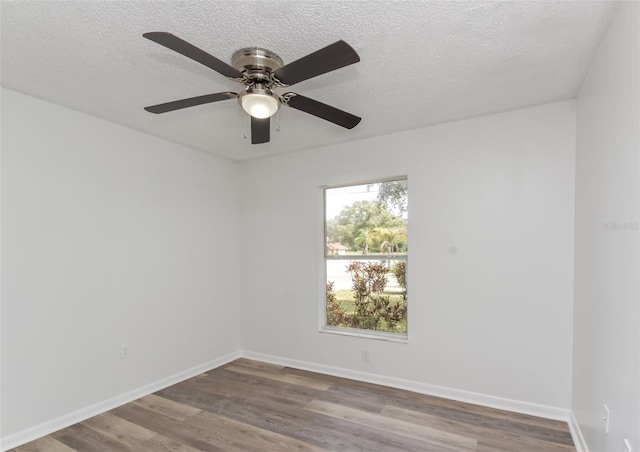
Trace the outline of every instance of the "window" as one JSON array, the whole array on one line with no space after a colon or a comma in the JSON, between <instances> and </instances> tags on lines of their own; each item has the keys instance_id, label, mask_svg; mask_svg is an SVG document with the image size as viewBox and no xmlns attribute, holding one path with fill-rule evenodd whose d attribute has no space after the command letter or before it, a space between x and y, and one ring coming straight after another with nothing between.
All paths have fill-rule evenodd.
<instances>
[{"instance_id":1,"label":"window","mask_svg":"<svg viewBox=\"0 0 640 452\"><path fill-rule=\"evenodd\" d=\"M407 181L405 177L354 185L324 188L325 283L324 324L325 330L370 334L374 332L381 336L407 336L407 282L406 277L408 249L407 219L408 215Z\"/></svg>"}]
</instances>

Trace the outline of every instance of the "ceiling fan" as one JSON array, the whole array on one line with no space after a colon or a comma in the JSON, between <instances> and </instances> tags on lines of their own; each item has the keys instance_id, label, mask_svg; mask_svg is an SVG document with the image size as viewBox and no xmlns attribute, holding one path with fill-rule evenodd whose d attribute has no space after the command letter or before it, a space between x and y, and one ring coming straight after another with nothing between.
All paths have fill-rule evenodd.
<instances>
[{"instance_id":1,"label":"ceiling fan","mask_svg":"<svg viewBox=\"0 0 640 452\"><path fill-rule=\"evenodd\" d=\"M274 92L275 88L287 87L300 82L360 61L359 56L351 46L341 40L286 65L278 55L266 49L254 47L241 49L233 53L230 65L174 35L167 32L150 32L142 35L146 38L196 61L234 81L244 84L246 88L238 93L224 92L209 94L145 107L146 111L158 114L209 103L236 98L242 107L251 117L251 143L256 144L270 142L270 117L274 115L283 104L352 130L362 118L293 92L289 92L279 95Z\"/></svg>"}]
</instances>

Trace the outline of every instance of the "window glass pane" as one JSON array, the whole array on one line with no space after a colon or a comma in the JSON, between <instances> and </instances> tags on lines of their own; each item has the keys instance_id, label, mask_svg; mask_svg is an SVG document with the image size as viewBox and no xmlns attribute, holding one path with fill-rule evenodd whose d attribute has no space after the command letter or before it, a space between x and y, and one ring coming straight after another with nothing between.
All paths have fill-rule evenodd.
<instances>
[{"instance_id":1,"label":"window glass pane","mask_svg":"<svg viewBox=\"0 0 640 452\"><path fill-rule=\"evenodd\" d=\"M407 297L406 270L408 250L407 221L407 179L399 179L325 189L325 254L326 284L325 303L327 327L364 330L401 334L407 334Z\"/></svg>"},{"instance_id":2,"label":"window glass pane","mask_svg":"<svg viewBox=\"0 0 640 452\"><path fill-rule=\"evenodd\" d=\"M325 222L326 256L382 254L387 255L400 253L405 254L408 248L407 231L407 189L406 180L397 180L325 189Z\"/></svg>"},{"instance_id":3,"label":"window glass pane","mask_svg":"<svg viewBox=\"0 0 640 452\"><path fill-rule=\"evenodd\" d=\"M327 326L354 328L397 333L407 333L407 298L406 275L406 259L374 260L336 260L326 259L327 284L326 289Z\"/></svg>"}]
</instances>

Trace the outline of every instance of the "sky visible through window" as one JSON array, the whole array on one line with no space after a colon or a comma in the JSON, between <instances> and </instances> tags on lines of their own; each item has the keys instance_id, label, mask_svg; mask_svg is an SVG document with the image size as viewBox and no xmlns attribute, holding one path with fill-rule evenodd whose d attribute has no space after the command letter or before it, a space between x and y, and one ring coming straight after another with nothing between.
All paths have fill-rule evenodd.
<instances>
[{"instance_id":1,"label":"sky visible through window","mask_svg":"<svg viewBox=\"0 0 640 452\"><path fill-rule=\"evenodd\" d=\"M326 191L326 219L331 219L338 215L344 207L351 205L355 202L361 200L373 201L378 198L379 184L365 184L363 185L359 185L333 188Z\"/></svg>"}]
</instances>

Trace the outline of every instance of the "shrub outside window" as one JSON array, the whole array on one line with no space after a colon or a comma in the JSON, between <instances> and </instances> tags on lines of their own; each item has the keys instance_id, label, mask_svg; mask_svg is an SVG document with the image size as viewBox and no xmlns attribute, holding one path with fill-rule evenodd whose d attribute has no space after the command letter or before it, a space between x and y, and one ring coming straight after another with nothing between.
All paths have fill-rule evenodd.
<instances>
[{"instance_id":1,"label":"shrub outside window","mask_svg":"<svg viewBox=\"0 0 640 452\"><path fill-rule=\"evenodd\" d=\"M403 177L337 187L324 188L325 274L325 330L357 332L406 337L407 333L407 277L408 238L407 225L408 211L407 180Z\"/></svg>"}]
</instances>

